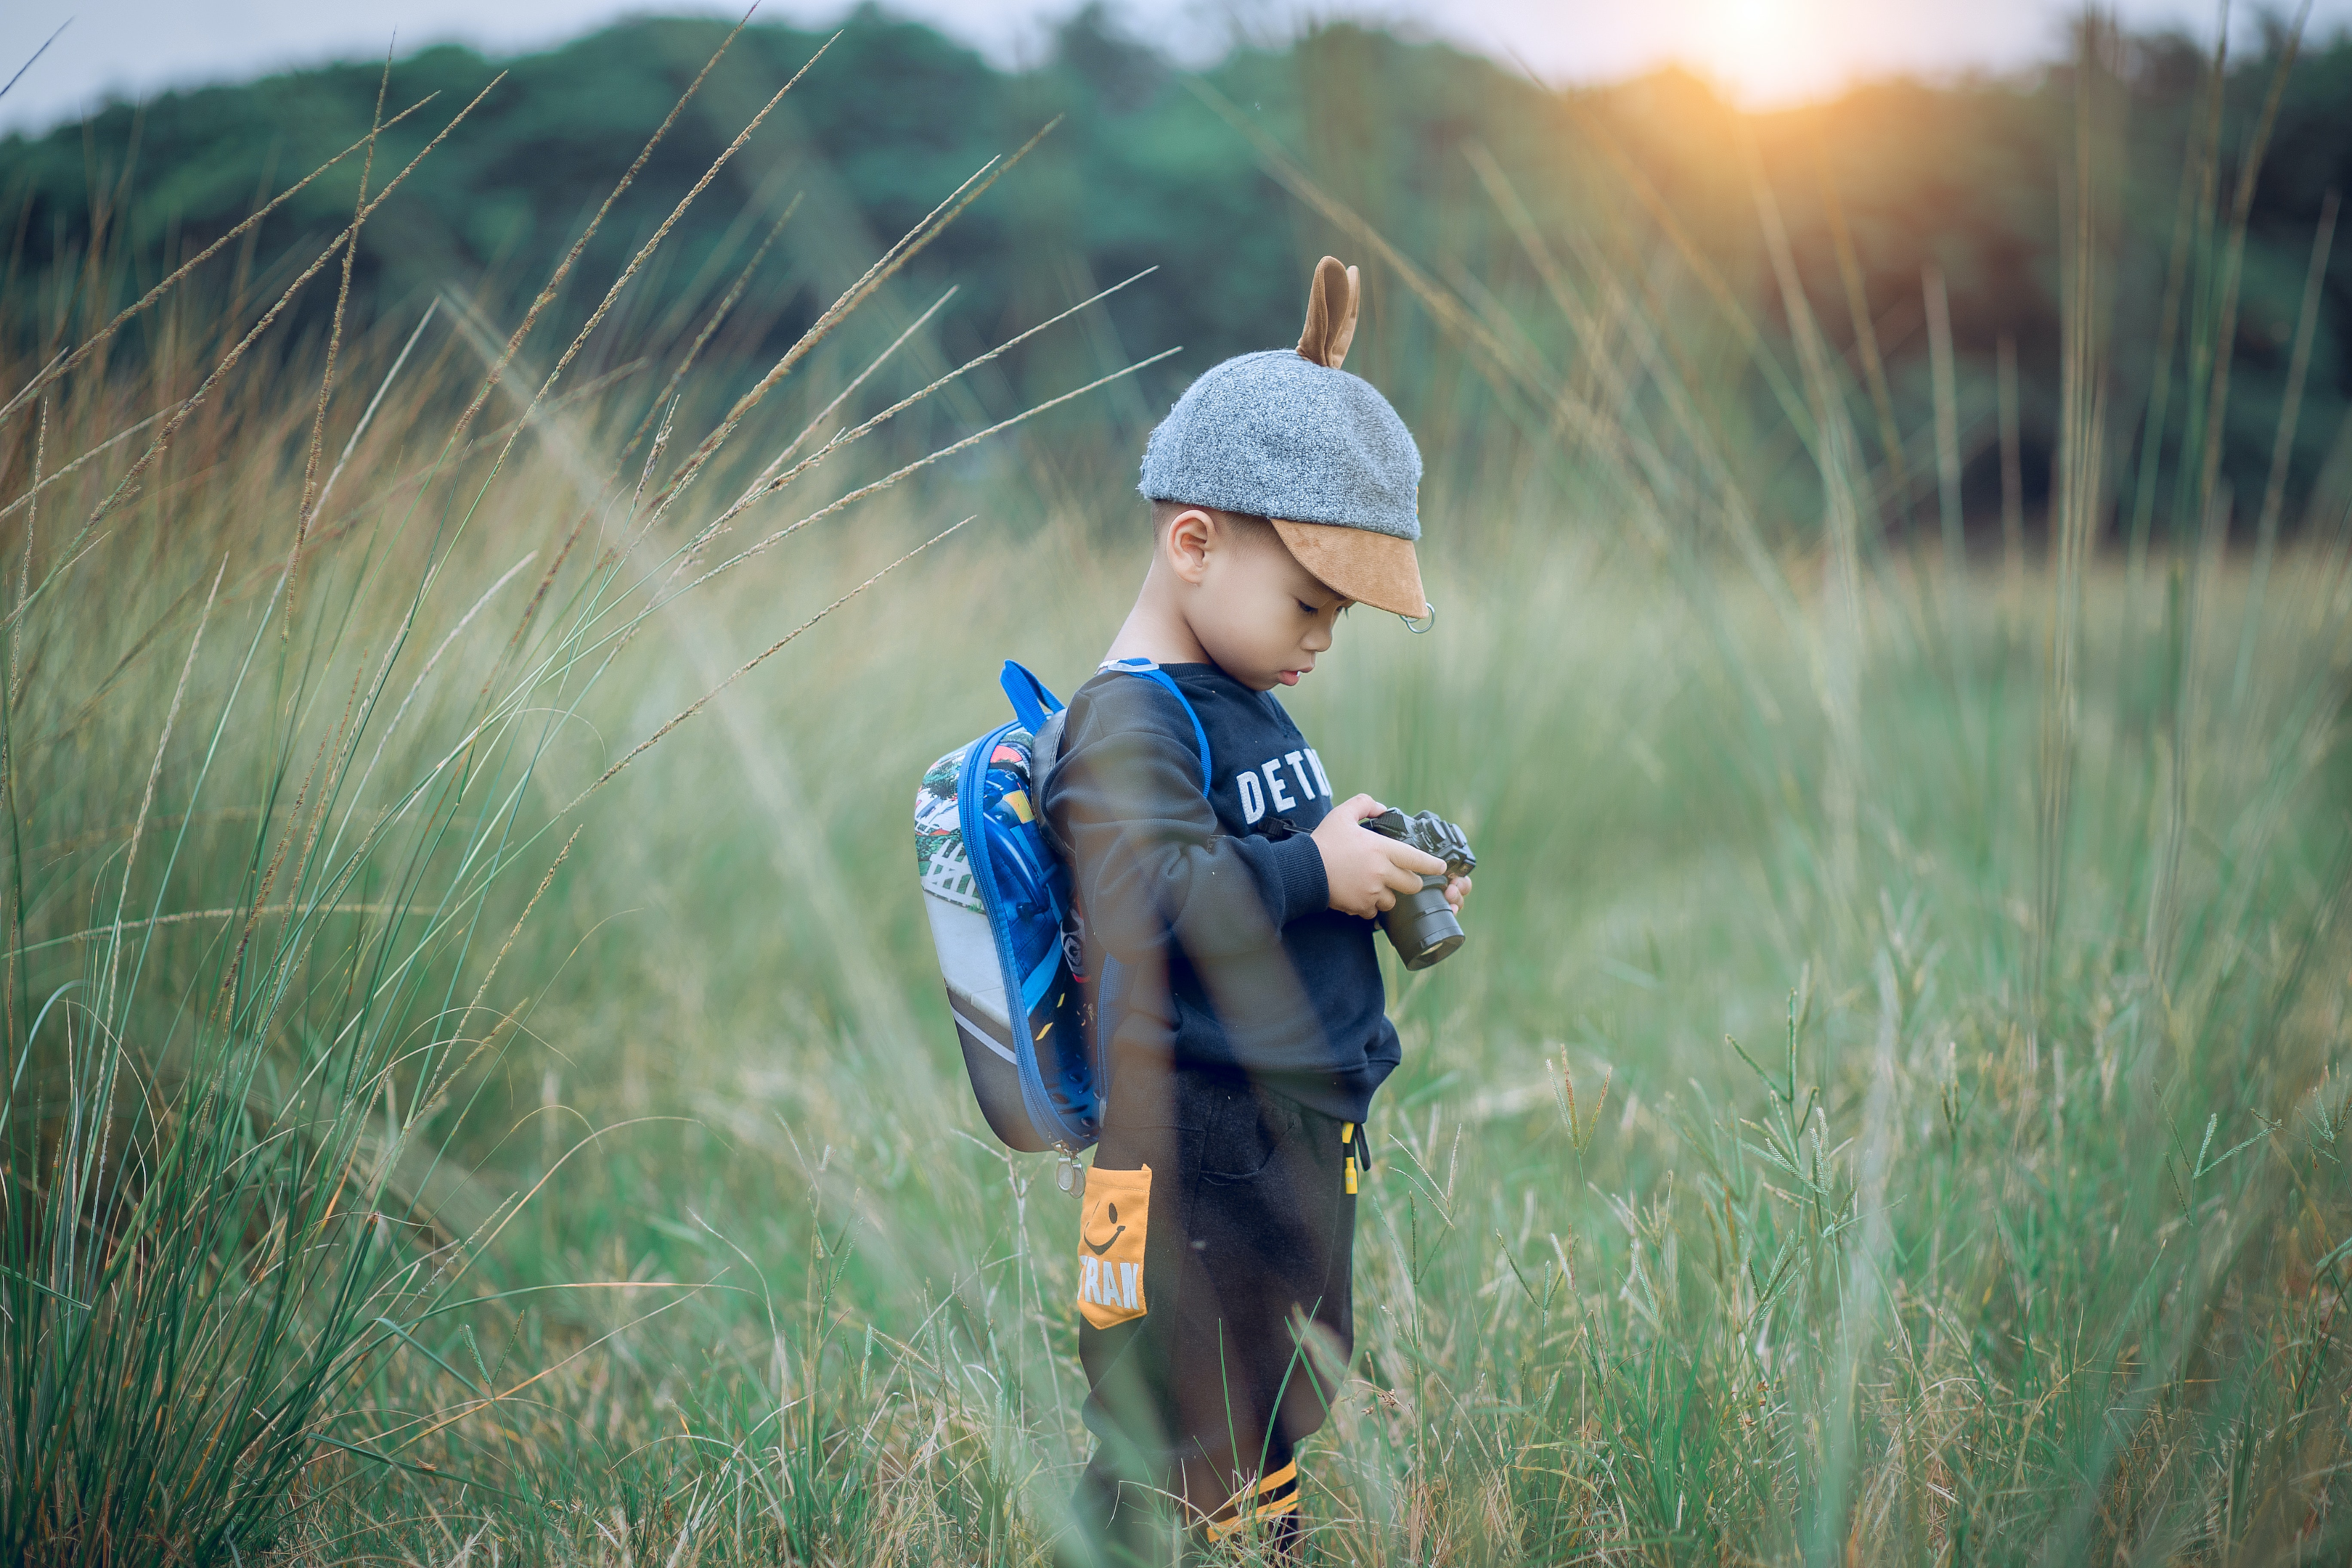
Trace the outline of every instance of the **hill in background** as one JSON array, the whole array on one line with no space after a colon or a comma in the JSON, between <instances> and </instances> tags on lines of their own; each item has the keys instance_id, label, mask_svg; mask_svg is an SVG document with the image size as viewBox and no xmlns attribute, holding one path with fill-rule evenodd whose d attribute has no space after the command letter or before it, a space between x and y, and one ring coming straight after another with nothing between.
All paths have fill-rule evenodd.
<instances>
[{"instance_id":1,"label":"hill in background","mask_svg":"<svg viewBox=\"0 0 2352 1568\"><path fill-rule=\"evenodd\" d=\"M1423 310L1344 215L1352 214L1539 363L1565 353L1517 308L1549 285L1479 169L1486 153L1573 285L1582 248L1689 269L1709 308L1784 340L1788 316L1762 241L1758 190L1772 193L1812 305L1863 392L1864 311L1887 367L1886 427L1906 442L1932 426L1923 268L1948 279L1972 512L1999 502L1992 431L1996 345L2007 335L2019 356L2027 496L2042 492L2055 425L2060 216L2074 161L2073 72L1939 87L1885 82L1817 108L1741 116L1695 79L1672 71L1610 89L1555 94L1475 56L1349 25L1316 29L1279 50L1241 50L1196 79L1084 11L1035 69L1005 73L934 30L863 8L685 222L625 303L635 322L691 317L746 264L787 206L800 201L714 351L751 369L981 164L1055 125L1026 162L950 231L905 279L906 320L951 280L959 292L937 321L940 353L952 358L1148 267L1159 268L1090 325L1078 365L1047 356L1031 372L1037 388L1182 344L1121 406L1137 420L1216 358L1291 339L1307 266L1326 250L1366 262L1370 321L1360 366L1411 409L1447 326ZM412 321L436 290L458 291L493 321L511 321L727 32L705 19L642 19L509 61L442 46L393 64L388 111L439 97L383 138L376 180L406 163L457 108L506 73L468 121L399 189L365 231L356 278L359 324ZM163 97L0 145L0 207L11 225L0 325L38 357L136 294L275 192L367 133L382 68L352 63ZM2322 204L2352 173L2352 44L2306 49L2287 80L2249 214L2224 460L2242 491L2263 482ZM2154 320L2176 248L2176 195L2200 114L2201 54L2184 38L2107 40L2127 102L2110 233L2119 320ZM825 45L825 36L763 24L744 30L593 243L578 277L609 279L769 95ZM349 219L360 168L350 159L212 265L222 300L253 314ZM2292 475L2301 495L2325 463L2352 394L2352 262L2338 247L2324 276ZM2258 129L2283 37L2231 68L2213 172L2225 192ZM2113 408L2146 410L2161 343L2119 343ZM291 332L319 332L332 301L322 285L295 305ZM580 318L598 290L579 286L558 307ZM1838 216L1851 237L1850 269L1840 266Z\"/></svg>"}]
</instances>

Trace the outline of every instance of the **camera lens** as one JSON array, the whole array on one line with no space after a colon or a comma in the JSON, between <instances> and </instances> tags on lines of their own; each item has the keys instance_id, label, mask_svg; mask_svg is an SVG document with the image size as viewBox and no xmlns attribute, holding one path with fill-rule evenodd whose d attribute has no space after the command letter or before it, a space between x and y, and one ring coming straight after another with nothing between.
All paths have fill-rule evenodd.
<instances>
[{"instance_id":1,"label":"camera lens","mask_svg":"<svg viewBox=\"0 0 2352 1568\"><path fill-rule=\"evenodd\" d=\"M1406 969L1415 971L1433 966L1460 947L1466 938L1444 896L1448 875L1424 876L1421 890L1402 899L1379 918ZM1426 811L1411 819L1393 808L1379 816L1363 819L1361 826L1384 837L1409 844L1449 863L1449 875L1465 875L1475 862L1459 829Z\"/></svg>"},{"instance_id":2,"label":"camera lens","mask_svg":"<svg viewBox=\"0 0 2352 1568\"><path fill-rule=\"evenodd\" d=\"M1413 972L1434 965L1460 947L1466 938L1444 895L1444 879L1426 880L1422 890L1399 900L1396 906L1382 917L1382 923L1406 968Z\"/></svg>"}]
</instances>

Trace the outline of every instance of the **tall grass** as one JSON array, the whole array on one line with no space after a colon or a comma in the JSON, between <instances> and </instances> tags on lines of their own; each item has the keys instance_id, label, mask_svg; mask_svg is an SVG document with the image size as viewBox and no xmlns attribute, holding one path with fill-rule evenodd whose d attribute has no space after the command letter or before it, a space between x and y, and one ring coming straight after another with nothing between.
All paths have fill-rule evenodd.
<instances>
[{"instance_id":1,"label":"tall grass","mask_svg":"<svg viewBox=\"0 0 2352 1568\"><path fill-rule=\"evenodd\" d=\"M1139 432L1066 424L999 467L906 447L872 416L938 384L887 357L923 324L884 279L927 225L772 368L702 370L739 284L648 342L541 345L467 305L250 355L186 404L250 327L174 293L151 308L135 371L91 355L10 411L6 746L9 1177L0 1289L9 1547L24 1559L1045 1563L1082 1458L1067 1201L987 1139L957 1071L907 863L905 804L920 766L988 721L994 659L1017 655L1066 690L1108 641L1143 556L1124 477ZM1415 305L1369 324L1364 359L1397 366L1423 331L1464 390L1428 419L1431 637L1359 618L1293 708L1343 784L1462 817L1483 858L1464 952L1391 989L1407 1062L1376 1104L1358 1260L1358 1365L1305 1468L1318 1560L1368 1563L2341 1561L2351 1392L2338 1317L2352 1274L2346 1023L2346 474L2242 564L2208 452L2223 405L2242 190L2190 168L2166 342L2186 344L2173 439L2124 428L2105 398L2107 321L2113 140L2090 58L2070 188L2065 431L2040 563L1988 572L1944 528L1916 554L1882 531L1915 478L1955 505L1953 394L1924 431L1864 421L1878 348L1840 349L1758 184L1779 319L1755 320L1622 163L1623 205L1585 232L1541 233L1491 158L1465 163L1523 244L1516 275L1446 279L1268 145L1268 167L1349 244L1376 247ZM969 512L985 519L860 598L844 596ZM142 432L41 483L162 408L173 439Z\"/></svg>"},{"instance_id":2,"label":"tall grass","mask_svg":"<svg viewBox=\"0 0 2352 1568\"><path fill-rule=\"evenodd\" d=\"M1003 171L985 167L881 258L696 441L693 361L742 288L651 351L675 371L654 399L564 377L670 226L656 227L568 343L536 368L531 336L605 212L597 213L519 324L494 333L457 298L442 327L347 335L352 246L402 172L377 179L372 138L362 149L353 222L252 320L206 314L206 294L160 287L111 321L64 314L54 345L14 363L6 669L0 717L9 839L5 1225L0 1225L1 1441L0 1539L11 1561L224 1561L264 1550L352 1464L515 1500L520 1495L410 1453L469 1409L387 1421L373 1392L399 1356L418 1355L493 1411L502 1399L471 1335L478 1262L518 1216L446 1161L444 1145L552 973L499 975L579 837L583 805L725 688L826 614L824 606L656 725L600 703L599 688L652 649L632 647L786 537L990 433L880 471L854 453L894 415L1003 353L933 379L856 426L827 426L847 389L830 339ZM254 352L289 303L343 258L325 342ZM786 82L676 209L684 212L791 88ZM782 413L807 427L762 467L738 436L771 443ZM630 726L629 744L583 749L600 723ZM475 1361L427 1342L456 1325Z\"/></svg>"}]
</instances>

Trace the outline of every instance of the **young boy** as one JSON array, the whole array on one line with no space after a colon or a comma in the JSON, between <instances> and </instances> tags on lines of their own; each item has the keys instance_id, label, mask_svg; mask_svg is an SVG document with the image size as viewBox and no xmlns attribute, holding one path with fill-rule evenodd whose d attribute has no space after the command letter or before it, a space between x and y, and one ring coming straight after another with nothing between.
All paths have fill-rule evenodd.
<instances>
[{"instance_id":1,"label":"young boy","mask_svg":"<svg viewBox=\"0 0 2352 1568\"><path fill-rule=\"evenodd\" d=\"M1168 1495L1196 1540L1257 1526L1285 1558L1298 1552L1297 1444L1318 1428L1351 1352L1350 1250L1370 1098L1400 1060L1374 948L1375 917L1445 864L1359 826L1384 808L1366 794L1337 802L1322 762L1271 693L1313 670L1342 611L1357 602L1413 618L1430 614L1417 569L1419 453L1398 415L1369 384L1339 369L1355 326L1358 275L1328 257L1318 267L1299 348L1244 355L1213 367L1191 386L1149 440L1139 489L1151 502L1156 550L1144 584L1099 673L1076 691L1040 804L1048 830L1071 864L1087 936L1084 973L1098 977L1108 1020L1106 1111L1081 1224L1081 1354L1092 1386L1084 1416L1099 1441L1076 1503L1094 1563L1166 1563L1156 1499ZM1180 689L1200 727L1167 689L1129 671L1155 668ZM1470 884L1457 878L1446 893L1457 909Z\"/></svg>"}]
</instances>

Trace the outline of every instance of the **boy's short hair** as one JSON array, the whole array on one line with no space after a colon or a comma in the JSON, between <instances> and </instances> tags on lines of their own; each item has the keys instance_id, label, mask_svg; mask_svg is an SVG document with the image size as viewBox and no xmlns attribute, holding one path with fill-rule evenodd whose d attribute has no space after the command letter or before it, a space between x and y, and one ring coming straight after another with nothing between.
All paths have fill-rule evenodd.
<instances>
[{"instance_id":1,"label":"boy's short hair","mask_svg":"<svg viewBox=\"0 0 2352 1568\"><path fill-rule=\"evenodd\" d=\"M1197 510L1211 513L1224 524L1243 532L1273 531L1271 520L1260 515L1181 500L1158 500L1150 502L1150 518L1155 535L1183 510Z\"/></svg>"}]
</instances>

